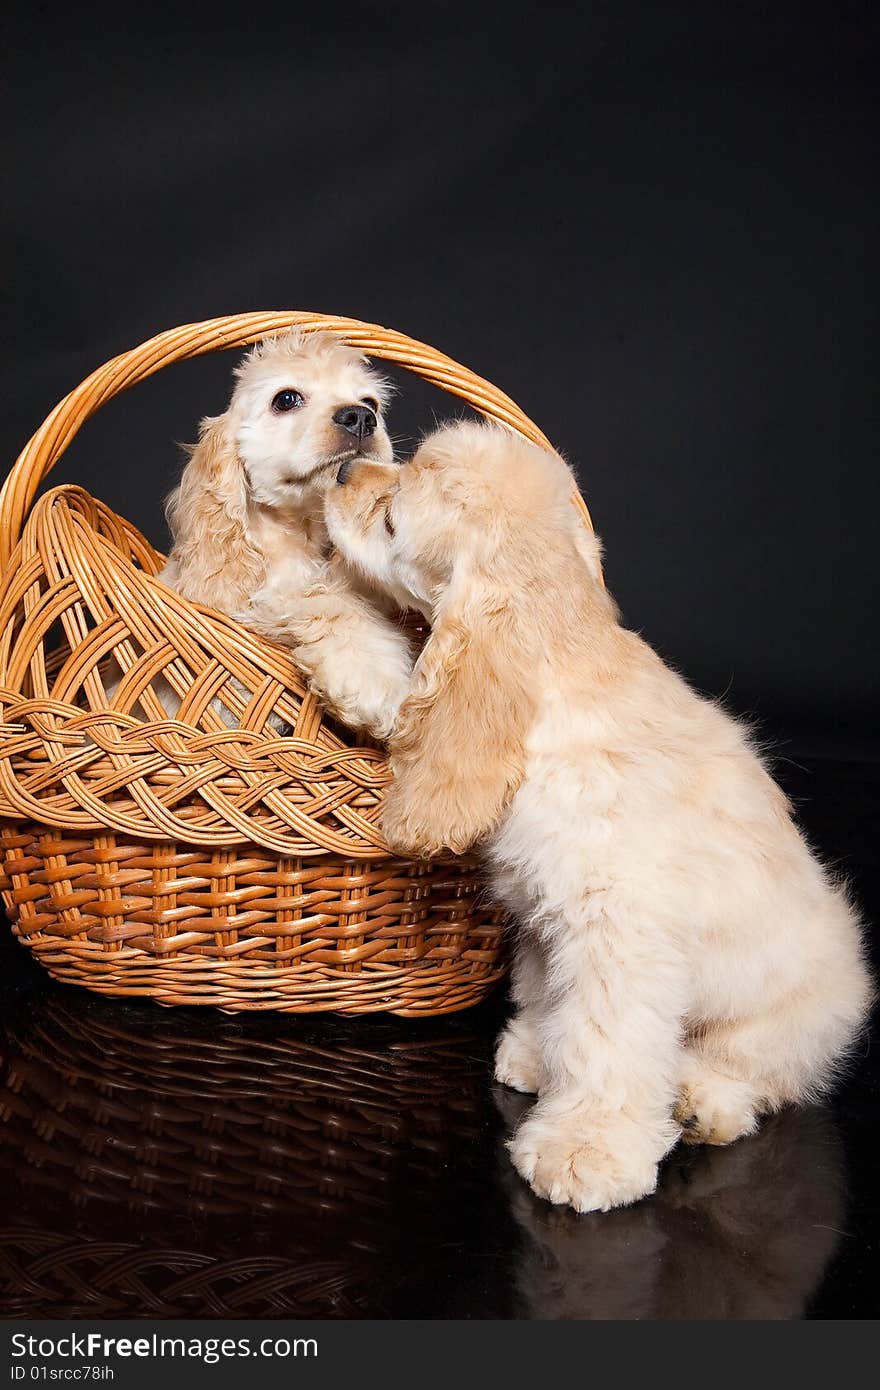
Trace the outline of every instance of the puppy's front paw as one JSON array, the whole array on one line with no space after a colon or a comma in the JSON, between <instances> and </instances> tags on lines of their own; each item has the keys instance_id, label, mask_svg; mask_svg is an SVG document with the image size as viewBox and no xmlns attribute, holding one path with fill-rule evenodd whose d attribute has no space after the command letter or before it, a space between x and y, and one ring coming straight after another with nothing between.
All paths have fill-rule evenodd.
<instances>
[{"instance_id":1,"label":"puppy's front paw","mask_svg":"<svg viewBox=\"0 0 880 1390\"><path fill-rule=\"evenodd\" d=\"M379 828L391 850L399 855L411 858L431 858L448 850L441 834L420 815L411 811L394 797L393 785L380 816Z\"/></svg>"},{"instance_id":2,"label":"puppy's front paw","mask_svg":"<svg viewBox=\"0 0 880 1390\"><path fill-rule=\"evenodd\" d=\"M445 779L431 775L429 765L401 766L401 761L392 750L391 767L393 777L380 818L380 827L390 846L402 854L425 858L445 853L460 855L467 853L490 827L483 827L468 814L468 785L466 776Z\"/></svg>"},{"instance_id":3,"label":"puppy's front paw","mask_svg":"<svg viewBox=\"0 0 880 1390\"><path fill-rule=\"evenodd\" d=\"M515 1168L537 1195L555 1204L567 1204L579 1212L602 1211L631 1204L654 1192L657 1182L658 1166L639 1145L611 1144L598 1127L592 1134L581 1122L569 1125L547 1121L536 1111L525 1120L508 1146Z\"/></svg>"},{"instance_id":4,"label":"puppy's front paw","mask_svg":"<svg viewBox=\"0 0 880 1390\"><path fill-rule=\"evenodd\" d=\"M400 705L407 692L409 684L409 671L394 678L380 669L373 674L366 671L359 672L357 680L349 687L346 682L340 680L336 672L328 668L321 672L327 701L350 727L365 731L377 740L386 741L392 734ZM312 668L316 670L316 664L312 661Z\"/></svg>"},{"instance_id":5,"label":"puppy's front paw","mask_svg":"<svg viewBox=\"0 0 880 1390\"><path fill-rule=\"evenodd\" d=\"M390 850L399 856L413 859L429 858L439 851L428 847L427 836L419 834L417 829L408 824L400 824L383 813L379 821L379 828Z\"/></svg>"},{"instance_id":6,"label":"puppy's front paw","mask_svg":"<svg viewBox=\"0 0 880 1390\"><path fill-rule=\"evenodd\" d=\"M528 1094L537 1094L540 1087L540 1057L537 1043L528 1024L520 1019L513 1019L501 1034L496 1048L494 1076L498 1082L515 1090Z\"/></svg>"}]
</instances>

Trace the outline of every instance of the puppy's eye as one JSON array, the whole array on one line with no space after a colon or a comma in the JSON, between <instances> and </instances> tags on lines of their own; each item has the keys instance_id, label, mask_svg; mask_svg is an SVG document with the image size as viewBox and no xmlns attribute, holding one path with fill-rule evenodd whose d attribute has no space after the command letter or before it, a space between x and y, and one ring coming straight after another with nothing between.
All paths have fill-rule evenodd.
<instances>
[{"instance_id":1,"label":"puppy's eye","mask_svg":"<svg viewBox=\"0 0 880 1390\"><path fill-rule=\"evenodd\" d=\"M298 391L288 388L277 393L273 399L271 404L273 412L284 413L296 409L304 404L303 396Z\"/></svg>"},{"instance_id":2,"label":"puppy's eye","mask_svg":"<svg viewBox=\"0 0 880 1390\"><path fill-rule=\"evenodd\" d=\"M370 397L363 397L362 404L368 407L373 413L378 415L380 411L380 404L376 398Z\"/></svg>"}]
</instances>

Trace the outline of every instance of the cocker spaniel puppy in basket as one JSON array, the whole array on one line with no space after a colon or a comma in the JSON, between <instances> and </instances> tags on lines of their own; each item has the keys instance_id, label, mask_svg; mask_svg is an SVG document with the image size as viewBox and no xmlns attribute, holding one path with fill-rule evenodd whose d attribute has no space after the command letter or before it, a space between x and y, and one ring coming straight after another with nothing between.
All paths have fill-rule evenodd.
<instances>
[{"instance_id":1,"label":"cocker spaniel puppy in basket","mask_svg":"<svg viewBox=\"0 0 880 1390\"><path fill-rule=\"evenodd\" d=\"M856 917L843 889L829 878L798 833L785 799L758 758L746 731L714 703L697 695L634 633L623 628L600 579L599 548L572 505L573 477L561 459L495 426L465 424L440 429L400 470L362 461L345 462L325 500L329 533L350 564L401 602L419 607L433 624L389 745L393 775L381 826L395 851L426 856L483 845L493 892L518 924L513 990L517 1011L497 1044L496 1078L539 1098L511 1140L512 1162L538 1195L583 1211L628 1204L655 1190L659 1162L677 1138L723 1145L753 1131L761 1114L821 1094L861 1026L871 995Z\"/></svg>"},{"instance_id":2,"label":"cocker spaniel puppy in basket","mask_svg":"<svg viewBox=\"0 0 880 1390\"><path fill-rule=\"evenodd\" d=\"M254 347L236 371L237 381L226 413L202 421L200 437L167 508L174 544L160 579L187 598L227 613L263 635L291 646L294 659L324 703L347 724L381 738L389 733L413 669L410 645L402 629L391 619L392 605L353 574L328 547L321 494L342 463L357 458L391 466L392 447L381 415L389 387L362 355L325 332L302 335L295 331Z\"/></svg>"}]
</instances>

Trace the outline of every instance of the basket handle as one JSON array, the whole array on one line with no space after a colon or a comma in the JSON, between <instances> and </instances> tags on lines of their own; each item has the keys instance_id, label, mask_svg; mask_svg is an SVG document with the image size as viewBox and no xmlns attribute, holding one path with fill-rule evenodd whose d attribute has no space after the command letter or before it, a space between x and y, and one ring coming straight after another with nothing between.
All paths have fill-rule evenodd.
<instances>
[{"instance_id":1,"label":"basket handle","mask_svg":"<svg viewBox=\"0 0 880 1390\"><path fill-rule=\"evenodd\" d=\"M27 515L39 488L81 427L107 401L171 363L215 351L246 346L298 324L305 332L329 331L372 356L401 365L444 390L467 401L482 414L505 425L543 447L552 448L545 436L511 399L492 384L431 347L394 330L354 319L306 312L280 311L228 315L168 330L103 364L58 403L23 449L0 492L0 564L5 568L19 539ZM586 504L579 492L575 497L587 523L592 525Z\"/></svg>"}]
</instances>

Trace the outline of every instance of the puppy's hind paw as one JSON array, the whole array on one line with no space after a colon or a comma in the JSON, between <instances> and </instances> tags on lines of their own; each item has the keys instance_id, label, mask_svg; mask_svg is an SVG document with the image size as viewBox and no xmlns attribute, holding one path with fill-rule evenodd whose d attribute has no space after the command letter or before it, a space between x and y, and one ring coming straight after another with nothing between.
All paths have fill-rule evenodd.
<instances>
[{"instance_id":1,"label":"puppy's hind paw","mask_svg":"<svg viewBox=\"0 0 880 1390\"><path fill-rule=\"evenodd\" d=\"M674 1113L675 1121L682 1126L682 1141L688 1144L726 1145L755 1131L758 1123L758 1109L755 1091L748 1083L724 1076L714 1071L699 1058L687 1063Z\"/></svg>"},{"instance_id":2,"label":"puppy's hind paw","mask_svg":"<svg viewBox=\"0 0 880 1390\"><path fill-rule=\"evenodd\" d=\"M495 1080L517 1091L527 1094L537 1094L540 1087L540 1059L537 1045L530 1035L530 1028L520 1020L513 1019L501 1034L496 1048L494 1074Z\"/></svg>"}]
</instances>

